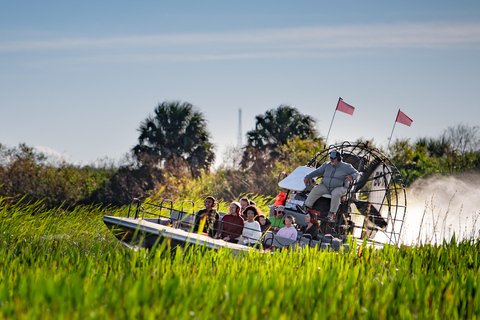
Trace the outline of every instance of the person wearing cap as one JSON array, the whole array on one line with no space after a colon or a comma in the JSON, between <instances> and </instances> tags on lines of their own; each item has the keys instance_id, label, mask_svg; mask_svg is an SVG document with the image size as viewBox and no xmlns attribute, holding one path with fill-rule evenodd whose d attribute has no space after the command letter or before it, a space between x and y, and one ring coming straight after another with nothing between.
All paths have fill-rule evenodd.
<instances>
[{"instance_id":1,"label":"person wearing cap","mask_svg":"<svg viewBox=\"0 0 480 320\"><path fill-rule=\"evenodd\" d=\"M346 181L350 182L358 178L359 172L350 164L342 162L342 157L339 151L335 150L330 153L330 162L326 162L317 169L305 176L304 181L305 185L309 185L312 178L323 177L321 183L314 187L310 192L304 204L304 210L312 207L316 200L325 194L331 194L330 210L327 217L330 220L334 219L340 204L341 197L347 193Z\"/></svg>"},{"instance_id":2,"label":"person wearing cap","mask_svg":"<svg viewBox=\"0 0 480 320\"><path fill-rule=\"evenodd\" d=\"M224 241L236 243L238 242L237 238L241 236L243 231L244 220L239 215L241 208L240 202L232 202L229 207L229 212L223 216L221 220L219 232L217 233L216 238L220 238L224 240Z\"/></svg>"}]
</instances>

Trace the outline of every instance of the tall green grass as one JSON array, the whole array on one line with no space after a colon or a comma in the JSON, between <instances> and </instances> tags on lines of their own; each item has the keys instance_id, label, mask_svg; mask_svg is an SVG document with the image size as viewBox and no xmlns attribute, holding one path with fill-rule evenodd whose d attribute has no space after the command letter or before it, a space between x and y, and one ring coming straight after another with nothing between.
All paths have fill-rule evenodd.
<instances>
[{"instance_id":1,"label":"tall green grass","mask_svg":"<svg viewBox=\"0 0 480 320\"><path fill-rule=\"evenodd\" d=\"M171 252L165 247L149 253L143 250L134 251L123 248L109 232L101 220L104 214L123 215L126 209L112 210L95 207L81 207L70 213L59 209L38 212L39 204L12 206L1 201L0 240L0 319L168 319L288 319L295 318L356 319L459 319L476 319L480 316L479 242L445 243L439 246L389 247L375 251L370 248L345 252L322 252L315 250L277 252L271 255L254 252L238 254L223 250L217 252L196 248Z\"/></svg>"}]
</instances>

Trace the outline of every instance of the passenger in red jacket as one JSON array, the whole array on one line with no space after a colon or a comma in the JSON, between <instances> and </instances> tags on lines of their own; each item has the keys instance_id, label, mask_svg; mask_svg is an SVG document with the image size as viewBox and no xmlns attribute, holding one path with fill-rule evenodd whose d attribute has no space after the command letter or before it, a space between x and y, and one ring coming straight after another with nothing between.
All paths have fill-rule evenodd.
<instances>
[{"instance_id":1,"label":"passenger in red jacket","mask_svg":"<svg viewBox=\"0 0 480 320\"><path fill-rule=\"evenodd\" d=\"M236 202L231 202L229 209L229 213L225 214L221 220L220 228L219 232L215 238L220 238L228 242L236 243L239 241L235 239L241 236L243 231L244 220L239 215L241 208L240 203Z\"/></svg>"}]
</instances>

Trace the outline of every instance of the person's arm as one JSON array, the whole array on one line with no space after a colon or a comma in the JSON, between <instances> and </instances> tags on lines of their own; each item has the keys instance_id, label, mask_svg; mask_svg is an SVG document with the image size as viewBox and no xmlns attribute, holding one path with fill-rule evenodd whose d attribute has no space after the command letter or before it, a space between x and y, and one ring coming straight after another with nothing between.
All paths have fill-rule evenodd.
<instances>
[{"instance_id":1,"label":"person's arm","mask_svg":"<svg viewBox=\"0 0 480 320\"><path fill-rule=\"evenodd\" d=\"M320 166L320 167L306 175L304 179L305 184L307 185L309 184L311 179L317 177L323 176L325 172L325 169L328 163L325 163Z\"/></svg>"},{"instance_id":2,"label":"person's arm","mask_svg":"<svg viewBox=\"0 0 480 320\"><path fill-rule=\"evenodd\" d=\"M224 240L229 241L227 240L235 239L241 236L243 232L243 219L240 217L236 217L231 219L231 220L227 222L229 225L228 232L226 232L226 237L225 235Z\"/></svg>"},{"instance_id":3,"label":"person's arm","mask_svg":"<svg viewBox=\"0 0 480 320\"><path fill-rule=\"evenodd\" d=\"M271 229L272 229L272 224L270 220L268 219L266 219L265 224L265 232L266 232Z\"/></svg>"},{"instance_id":4,"label":"person's arm","mask_svg":"<svg viewBox=\"0 0 480 320\"><path fill-rule=\"evenodd\" d=\"M201 211L197 211L199 212L195 213L195 217L194 224L193 232L196 233L198 231L200 219L201 217Z\"/></svg>"},{"instance_id":5,"label":"person's arm","mask_svg":"<svg viewBox=\"0 0 480 320\"><path fill-rule=\"evenodd\" d=\"M243 232L243 219L239 217L240 221L239 220L235 227L235 234L231 235L230 236L231 239L235 239L241 236Z\"/></svg>"},{"instance_id":6,"label":"person's arm","mask_svg":"<svg viewBox=\"0 0 480 320\"><path fill-rule=\"evenodd\" d=\"M254 230L255 229L258 231L254 231L254 235L253 235L255 240L259 240L261 238L262 234L260 225L257 221L255 224Z\"/></svg>"},{"instance_id":7,"label":"person's arm","mask_svg":"<svg viewBox=\"0 0 480 320\"><path fill-rule=\"evenodd\" d=\"M284 230L281 230L284 228L280 228L276 234L276 236L285 237L283 234L284 232Z\"/></svg>"},{"instance_id":8,"label":"person's arm","mask_svg":"<svg viewBox=\"0 0 480 320\"><path fill-rule=\"evenodd\" d=\"M250 228L247 223L245 223L243 228L242 235L243 238L250 238Z\"/></svg>"},{"instance_id":9,"label":"person's arm","mask_svg":"<svg viewBox=\"0 0 480 320\"><path fill-rule=\"evenodd\" d=\"M215 212L215 220L213 226L212 238L213 237L219 232L220 228L220 218L218 212Z\"/></svg>"},{"instance_id":10,"label":"person's arm","mask_svg":"<svg viewBox=\"0 0 480 320\"><path fill-rule=\"evenodd\" d=\"M316 240L318 233L318 228L316 226L312 226L311 229L312 229L311 236L313 240Z\"/></svg>"},{"instance_id":11,"label":"person's arm","mask_svg":"<svg viewBox=\"0 0 480 320\"><path fill-rule=\"evenodd\" d=\"M305 225L305 230L303 230L304 235L307 234L308 234L313 237L312 232L313 234L313 230L315 227L313 225L309 228L308 229ZM301 229L300 231L302 231Z\"/></svg>"},{"instance_id":12,"label":"person's arm","mask_svg":"<svg viewBox=\"0 0 480 320\"><path fill-rule=\"evenodd\" d=\"M292 227L293 229L292 235L291 239L294 240L298 239L297 238L297 234L298 236L297 231L296 229Z\"/></svg>"},{"instance_id":13,"label":"person's arm","mask_svg":"<svg viewBox=\"0 0 480 320\"><path fill-rule=\"evenodd\" d=\"M343 163L343 171L345 175L345 180L350 182L358 178L359 174L359 173L351 164Z\"/></svg>"},{"instance_id":14,"label":"person's arm","mask_svg":"<svg viewBox=\"0 0 480 320\"><path fill-rule=\"evenodd\" d=\"M352 170L352 174L351 174L353 178L354 179L356 180L359 176L359 172L352 166L351 165Z\"/></svg>"},{"instance_id":15,"label":"person's arm","mask_svg":"<svg viewBox=\"0 0 480 320\"><path fill-rule=\"evenodd\" d=\"M281 219L279 219L275 217L273 217L272 220L271 226L274 231L278 231L281 227L280 225L279 227Z\"/></svg>"},{"instance_id":16,"label":"person's arm","mask_svg":"<svg viewBox=\"0 0 480 320\"><path fill-rule=\"evenodd\" d=\"M246 224L244 225L243 236L248 239L251 241L249 242L255 241L257 240L256 235L256 229L258 224L258 229L259 227L258 223L254 224L255 223L248 223L248 225Z\"/></svg>"},{"instance_id":17,"label":"person's arm","mask_svg":"<svg viewBox=\"0 0 480 320\"><path fill-rule=\"evenodd\" d=\"M225 217L225 216L220 220L219 225L219 229L215 236L215 238L219 239L219 237L220 239L223 232L223 228L224 224L223 220Z\"/></svg>"}]
</instances>

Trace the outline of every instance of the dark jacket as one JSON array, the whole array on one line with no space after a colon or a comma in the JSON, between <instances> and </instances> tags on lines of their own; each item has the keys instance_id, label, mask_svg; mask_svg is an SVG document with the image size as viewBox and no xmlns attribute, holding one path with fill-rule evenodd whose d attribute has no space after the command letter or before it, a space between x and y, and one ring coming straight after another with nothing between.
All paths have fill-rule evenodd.
<instances>
[{"instance_id":1,"label":"dark jacket","mask_svg":"<svg viewBox=\"0 0 480 320\"><path fill-rule=\"evenodd\" d=\"M214 209L208 212L207 211L206 209L202 209L196 213L193 232L197 233L200 226L200 222L206 215L206 219L203 231L201 232L207 233L210 237L214 237L216 233L219 229L219 216L218 212Z\"/></svg>"},{"instance_id":2,"label":"dark jacket","mask_svg":"<svg viewBox=\"0 0 480 320\"><path fill-rule=\"evenodd\" d=\"M300 229L301 232L303 232L303 235L307 234L311 235L312 239L312 240L316 240L318 233L318 229L316 225L312 225L311 227L307 229L307 226L302 226Z\"/></svg>"},{"instance_id":3,"label":"dark jacket","mask_svg":"<svg viewBox=\"0 0 480 320\"><path fill-rule=\"evenodd\" d=\"M260 224L258 217L258 216L254 219L259 222L262 233L263 234L269 230L272 224L270 220L266 218L265 221L265 225Z\"/></svg>"}]
</instances>

